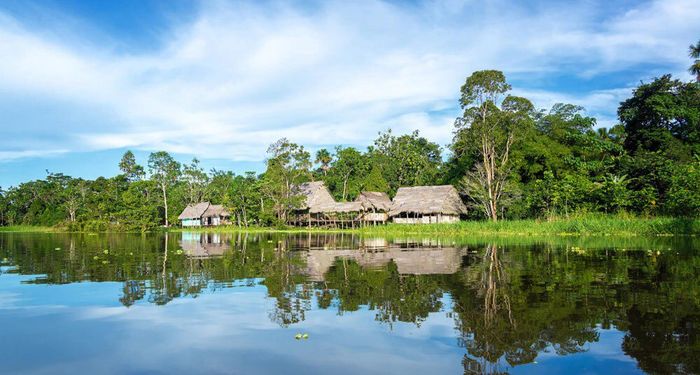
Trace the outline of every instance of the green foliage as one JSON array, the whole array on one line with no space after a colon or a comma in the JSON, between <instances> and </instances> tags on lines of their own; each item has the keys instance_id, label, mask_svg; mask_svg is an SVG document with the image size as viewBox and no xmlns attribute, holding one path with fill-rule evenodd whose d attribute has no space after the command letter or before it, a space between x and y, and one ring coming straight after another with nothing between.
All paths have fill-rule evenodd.
<instances>
[{"instance_id":1,"label":"green foliage","mask_svg":"<svg viewBox=\"0 0 700 375\"><path fill-rule=\"evenodd\" d=\"M676 216L695 217L700 217L700 157L696 162L676 167L671 179L667 200L668 211Z\"/></svg>"},{"instance_id":2,"label":"green foliage","mask_svg":"<svg viewBox=\"0 0 700 375\"><path fill-rule=\"evenodd\" d=\"M698 156L700 152L700 83L675 80L669 74L640 85L618 108L620 124L609 128L596 128L596 119L587 115L584 108L571 104L558 103L548 110L536 110L528 99L507 95L511 88L502 72L484 69L470 75L461 88L459 101L464 113L456 121L449 157L443 161L442 147L415 132L396 136L390 130L381 133L366 150L350 147L336 147L333 154L326 149L318 150L312 163L311 156L303 146L282 139L269 146L265 172L237 175L230 171L205 171L196 158L183 166L165 151L153 152L148 159L149 179L131 151L125 152L119 163L121 175L87 180L50 172L43 178L0 190L0 227L28 225L63 228L76 231L148 231L177 221L177 216L187 204L205 201L225 205L231 213L234 225L242 227L285 227L290 212L302 205L302 199L296 187L301 183L316 179L324 181L337 200L351 201L362 191L380 191L394 195L398 187L449 183L462 188L464 201L475 203L469 218L514 219L551 219L599 213L698 218L700 214L700 181ZM690 48L691 57L698 59L699 45Z\"/></svg>"},{"instance_id":3,"label":"green foliage","mask_svg":"<svg viewBox=\"0 0 700 375\"><path fill-rule=\"evenodd\" d=\"M428 185L440 180L442 165L441 149L439 145L429 141L425 138L420 136L418 130L406 135L394 136L390 130L380 134L368 151L370 162L381 170L384 180L389 183L389 194L394 194L399 187L406 186Z\"/></svg>"},{"instance_id":4,"label":"green foliage","mask_svg":"<svg viewBox=\"0 0 700 375\"><path fill-rule=\"evenodd\" d=\"M331 191L335 193L336 199L343 201L355 199L363 189L364 180L368 174L369 163L366 156L354 148L350 147L337 147L334 159L323 179Z\"/></svg>"},{"instance_id":5,"label":"green foliage","mask_svg":"<svg viewBox=\"0 0 700 375\"><path fill-rule=\"evenodd\" d=\"M512 166L510 160L512 147L533 125L532 116L535 108L528 99L508 95L503 100L499 98L511 89L502 72L488 70L476 72L469 76L461 89L462 94L460 104L465 113L454 122L456 130L452 148L456 161L464 158L461 154L468 155L474 163L463 171L459 180L459 185L463 193L470 198L473 209L483 212L486 219L497 221L499 216L503 217L506 208L517 194L514 183L510 177Z\"/></svg>"},{"instance_id":6,"label":"green foliage","mask_svg":"<svg viewBox=\"0 0 700 375\"><path fill-rule=\"evenodd\" d=\"M377 164L373 164L369 173L362 182L363 190L367 191L382 192L388 192L390 188L388 182L383 176L382 172L380 168Z\"/></svg>"},{"instance_id":7,"label":"green foliage","mask_svg":"<svg viewBox=\"0 0 700 375\"><path fill-rule=\"evenodd\" d=\"M670 75L665 75L649 83L640 85L634 92L632 97L621 103L618 114L626 132L625 147L628 152L633 155L639 151L663 152L667 157L680 161L689 161L693 152L697 154L700 150L700 86L695 83L687 83L677 80L673 80Z\"/></svg>"},{"instance_id":8,"label":"green foliage","mask_svg":"<svg viewBox=\"0 0 700 375\"><path fill-rule=\"evenodd\" d=\"M310 167L311 169L310 155L303 147L291 142L284 137L271 145L268 149L267 169L263 176L262 194L271 202L275 214L276 224L286 223L290 212L301 205L303 198L297 189L298 185L309 180L311 176Z\"/></svg>"},{"instance_id":9,"label":"green foliage","mask_svg":"<svg viewBox=\"0 0 700 375\"><path fill-rule=\"evenodd\" d=\"M159 185L162 195L164 213L165 227L169 226L171 219L169 216L173 213L168 211L168 191L177 181L181 174L181 164L165 151L161 151L150 154L148 162L148 166L151 179Z\"/></svg>"},{"instance_id":10,"label":"green foliage","mask_svg":"<svg viewBox=\"0 0 700 375\"><path fill-rule=\"evenodd\" d=\"M694 61L688 69L690 73L696 75L696 82L700 83L700 40L694 45L689 45L689 55Z\"/></svg>"},{"instance_id":11,"label":"green foliage","mask_svg":"<svg viewBox=\"0 0 700 375\"><path fill-rule=\"evenodd\" d=\"M324 176L330 168L330 164L333 159L331 153L326 149L319 149L316 154L315 163L319 164L319 169Z\"/></svg>"},{"instance_id":12,"label":"green foliage","mask_svg":"<svg viewBox=\"0 0 700 375\"><path fill-rule=\"evenodd\" d=\"M209 183L209 177L200 166L200 162L197 158L193 158L191 163L188 165L184 165L182 171L182 180L185 182L187 190L187 203L197 203L203 201L208 183Z\"/></svg>"},{"instance_id":13,"label":"green foliage","mask_svg":"<svg viewBox=\"0 0 700 375\"><path fill-rule=\"evenodd\" d=\"M464 221L452 224L428 224L422 225L400 224L390 224L383 226L362 228L362 233L381 235L411 235L415 234L432 235L477 236L485 235L502 236L568 236L572 235L595 236L643 236L700 235L700 219L664 217L644 218L632 216L628 214L609 215L601 214L578 214L567 217L552 217L547 220L511 220L495 222L483 221Z\"/></svg>"},{"instance_id":14,"label":"green foliage","mask_svg":"<svg viewBox=\"0 0 700 375\"><path fill-rule=\"evenodd\" d=\"M119 168L129 181L134 181L144 178L145 174L143 167L137 163L134 154L129 150L124 153L122 158L119 163Z\"/></svg>"}]
</instances>

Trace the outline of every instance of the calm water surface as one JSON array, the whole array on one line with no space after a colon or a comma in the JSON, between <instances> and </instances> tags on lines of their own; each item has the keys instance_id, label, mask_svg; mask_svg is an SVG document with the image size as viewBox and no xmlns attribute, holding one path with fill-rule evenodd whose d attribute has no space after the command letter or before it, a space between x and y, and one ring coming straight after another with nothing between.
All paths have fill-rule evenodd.
<instances>
[{"instance_id":1,"label":"calm water surface","mask_svg":"<svg viewBox=\"0 0 700 375\"><path fill-rule=\"evenodd\" d=\"M373 238L349 235L214 234L178 233L167 235L0 234L0 373L83 374L271 373L396 374L521 373L700 373L700 247L694 239L612 239L608 238L532 240L519 239ZM308 334L308 338L295 339L296 334Z\"/></svg>"}]
</instances>

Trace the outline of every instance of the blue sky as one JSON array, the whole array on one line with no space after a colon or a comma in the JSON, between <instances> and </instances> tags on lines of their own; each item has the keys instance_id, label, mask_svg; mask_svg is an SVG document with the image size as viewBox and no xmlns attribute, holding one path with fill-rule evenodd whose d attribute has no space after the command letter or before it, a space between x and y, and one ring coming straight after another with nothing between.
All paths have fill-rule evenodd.
<instances>
[{"instance_id":1,"label":"blue sky","mask_svg":"<svg viewBox=\"0 0 700 375\"><path fill-rule=\"evenodd\" d=\"M516 93L529 98L542 109L559 101L582 105L603 126L614 125L617 106L639 82L668 72L689 81L687 46L700 38L700 4L697 0L635 1L372 1L149 1L7 0L0 2L0 186L5 187L45 176L46 170L87 178L116 175L118 159L125 150L133 149L142 164L151 150L167 150L184 162L197 155L207 169L260 170L268 144L284 136L313 150L340 144L366 147L382 129L392 128L397 134L415 130L444 146L450 142L460 86L472 71L489 68L504 70Z\"/></svg>"}]
</instances>

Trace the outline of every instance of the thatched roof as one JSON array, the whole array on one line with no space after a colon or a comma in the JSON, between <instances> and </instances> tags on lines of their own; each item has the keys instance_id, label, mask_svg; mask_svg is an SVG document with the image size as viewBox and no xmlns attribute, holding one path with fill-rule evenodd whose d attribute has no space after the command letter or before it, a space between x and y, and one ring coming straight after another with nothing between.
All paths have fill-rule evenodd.
<instances>
[{"instance_id":1,"label":"thatched roof","mask_svg":"<svg viewBox=\"0 0 700 375\"><path fill-rule=\"evenodd\" d=\"M201 203L192 204L188 205L178 217L179 220L190 219L199 219L203 217L230 216L230 215L222 205L213 205L208 202L199 202Z\"/></svg>"},{"instance_id":2,"label":"thatched roof","mask_svg":"<svg viewBox=\"0 0 700 375\"><path fill-rule=\"evenodd\" d=\"M402 213L435 214L439 213L453 215L466 214L467 210L456 189L451 185L442 185L440 186L427 186L405 187L399 188L390 209L389 216L396 216Z\"/></svg>"},{"instance_id":3,"label":"thatched roof","mask_svg":"<svg viewBox=\"0 0 700 375\"><path fill-rule=\"evenodd\" d=\"M359 202L336 202L333 208L333 211L329 211L332 212L359 212L363 210L363 205Z\"/></svg>"},{"instance_id":4,"label":"thatched roof","mask_svg":"<svg viewBox=\"0 0 700 375\"><path fill-rule=\"evenodd\" d=\"M178 217L179 220L190 219L197 219L201 218L205 211L209 208L210 204L209 202L200 202L202 203L192 204L188 205Z\"/></svg>"},{"instance_id":5,"label":"thatched roof","mask_svg":"<svg viewBox=\"0 0 700 375\"><path fill-rule=\"evenodd\" d=\"M329 190L322 181L316 181L312 182L307 182L299 185L299 192L304 198L302 205L299 209L307 209L312 213L328 212L332 211L336 203Z\"/></svg>"},{"instance_id":6,"label":"thatched roof","mask_svg":"<svg viewBox=\"0 0 700 375\"><path fill-rule=\"evenodd\" d=\"M392 202L387 193L379 192L374 192L364 191L357 197L356 202L361 203L363 210L369 210L373 209L377 211L389 211L391 207Z\"/></svg>"},{"instance_id":7,"label":"thatched roof","mask_svg":"<svg viewBox=\"0 0 700 375\"><path fill-rule=\"evenodd\" d=\"M306 182L299 185L299 192L304 198L301 209L304 210L308 209L310 213L354 212L358 212L362 210L362 205L358 202L336 202L328 189L322 181Z\"/></svg>"},{"instance_id":8,"label":"thatched roof","mask_svg":"<svg viewBox=\"0 0 700 375\"><path fill-rule=\"evenodd\" d=\"M202 216L203 217L211 217L226 216L230 216L229 212L222 206L224 205L210 205L207 209Z\"/></svg>"}]
</instances>

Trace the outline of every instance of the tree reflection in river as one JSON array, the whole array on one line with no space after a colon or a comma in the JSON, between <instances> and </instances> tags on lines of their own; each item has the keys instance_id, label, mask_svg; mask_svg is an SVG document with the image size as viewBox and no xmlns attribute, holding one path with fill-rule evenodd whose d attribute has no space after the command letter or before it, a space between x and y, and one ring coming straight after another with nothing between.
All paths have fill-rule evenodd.
<instances>
[{"instance_id":1,"label":"tree reflection in river","mask_svg":"<svg viewBox=\"0 0 700 375\"><path fill-rule=\"evenodd\" d=\"M0 235L0 257L6 267L1 272L38 275L24 282L43 284L61 284L84 281L115 281L123 283L118 301L127 308L138 303L167 304L175 298L192 297L230 287L262 285L274 303L267 317L284 328L302 322L316 309L334 309L338 315L365 309L375 312L375 320L391 329L401 322L420 326L436 313L453 317L459 345L464 348L464 373L505 372L511 367L534 362L544 352L567 355L587 350L590 344L598 341L601 330L615 328L625 333L620 349L637 360L642 370L659 373L700 373L700 341L697 330L700 319L700 256L695 242L662 246L655 242L613 246L609 240L588 248L568 243L538 242L528 245L443 239L376 239L350 235L214 234L188 233L164 235Z\"/></svg>"}]
</instances>

